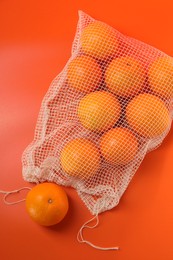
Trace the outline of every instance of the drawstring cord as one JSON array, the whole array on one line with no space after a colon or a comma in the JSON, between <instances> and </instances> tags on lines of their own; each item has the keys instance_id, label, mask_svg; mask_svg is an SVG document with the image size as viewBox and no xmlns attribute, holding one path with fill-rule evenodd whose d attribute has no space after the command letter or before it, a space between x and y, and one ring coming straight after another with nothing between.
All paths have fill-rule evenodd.
<instances>
[{"instance_id":1,"label":"drawstring cord","mask_svg":"<svg viewBox=\"0 0 173 260\"><path fill-rule=\"evenodd\" d=\"M17 193L18 193L23 190L27 190L25 189L30 190L32 189L28 187L24 187L16 190L8 191L6 191L0 190L0 193L4 194L3 199L4 203L8 205L12 205L17 204L26 200L27 199L23 199L16 201L11 202L7 201L7 197L12 194Z\"/></svg>"},{"instance_id":2,"label":"drawstring cord","mask_svg":"<svg viewBox=\"0 0 173 260\"><path fill-rule=\"evenodd\" d=\"M86 228L92 229L98 226L99 222L99 218L97 213L93 218L85 222L80 229L77 235L77 238L78 242L83 243L85 243L96 249L103 250L119 250L119 247L102 247L95 245L89 241L84 239L83 236L83 229ZM91 223L93 221L96 220L96 223L93 225L91 226L87 224Z\"/></svg>"}]
</instances>

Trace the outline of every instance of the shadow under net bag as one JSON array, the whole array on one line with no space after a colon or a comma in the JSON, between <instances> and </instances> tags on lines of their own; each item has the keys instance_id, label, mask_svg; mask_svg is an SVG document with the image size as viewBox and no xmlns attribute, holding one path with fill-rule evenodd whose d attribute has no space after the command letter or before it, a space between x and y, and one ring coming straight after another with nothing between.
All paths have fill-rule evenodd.
<instances>
[{"instance_id":1,"label":"shadow under net bag","mask_svg":"<svg viewBox=\"0 0 173 260\"><path fill-rule=\"evenodd\" d=\"M173 97L173 59L162 52L146 44L126 36L104 23L96 20L80 11L79 20L70 58L61 73L54 79L45 96L42 103L37 123L33 142L27 147L23 154L23 176L25 180L36 183L46 181L54 182L62 185L74 187L85 204L92 214L97 215L116 206L129 183L147 153L160 145L170 129L173 113L172 101Z\"/></svg>"}]
</instances>

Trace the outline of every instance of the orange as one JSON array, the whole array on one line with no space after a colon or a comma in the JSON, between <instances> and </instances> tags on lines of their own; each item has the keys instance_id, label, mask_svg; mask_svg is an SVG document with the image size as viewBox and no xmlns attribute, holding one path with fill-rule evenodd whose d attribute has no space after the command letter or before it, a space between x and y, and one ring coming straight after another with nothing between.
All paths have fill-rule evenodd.
<instances>
[{"instance_id":1,"label":"orange","mask_svg":"<svg viewBox=\"0 0 173 260\"><path fill-rule=\"evenodd\" d=\"M145 93L146 94L140 94L131 100L127 106L126 111L126 116L128 124L135 130L138 134L147 138L153 138L159 136L164 133L169 126L170 124L170 119L169 112L163 101L159 98L153 95Z\"/></svg>"},{"instance_id":2,"label":"orange","mask_svg":"<svg viewBox=\"0 0 173 260\"><path fill-rule=\"evenodd\" d=\"M149 80L150 87L153 92L159 96L165 99L168 99L173 98L173 59L170 57L169 57L165 56L167 57L162 57L158 58L153 62L149 68L148 76Z\"/></svg>"},{"instance_id":3,"label":"orange","mask_svg":"<svg viewBox=\"0 0 173 260\"><path fill-rule=\"evenodd\" d=\"M139 93L143 87L146 78L145 71L143 67L139 61L131 57L126 56L126 57L114 58L108 66L105 73L105 81L108 89L113 93L117 95L122 97L126 97L133 96Z\"/></svg>"},{"instance_id":4,"label":"orange","mask_svg":"<svg viewBox=\"0 0 173 260\"><path fill-rule=\"evenodd\" d=\"M104 91L97 91L89 94L88 94L81 99L78 108L78 116L80 121L84 127L92 131L97 132L102 132L107 130L113 127L114 125L118 120L120 116L121 108L120 104L117 98L112 94L108 92Z\"/></svg>"},{"instance_id":5,"label":"orange","mask_svg":"<svg viewBox=\"0 0 173 260\"><path fill-rule=\"evenodd\" d=\"M68 200L67 196L65 192L59 185L52 183L43 183L35 186L32 190L28 192L26 199L26 209L31 218L32 219L39 224L45 226L49 226L54 225L62 221L66 215L69 207Z\"/></svg>"},{"instance_id":6,"label":"orange","mask_svg":"<svg viewBox=\"0 0 173 260\"><path fill-rule=\"evenodd\" d=\"M83 138L76 138L69 142L65 145L61 152L60 159L61 166L62 168L68 175L81 178L88 178L94 175L99 170L100 164L100 154L98 149L95 144L87 139Z\"/></svg>"},{"instance_id":7,"label":"orange","mask_svg":"<svg viewBox=\"0 0 173 260\"><path fill-rule=\"evenodd\" d=\"M67 77L69 86L75 89L84 93L88 93L97 89L101 81L102 76L102 72L100 67L98 63L93 58L86 56L83 55L74 59L69 63L67 73Z\"/></svg>"},{"instance_id":8,"label":"orange","mask_svg":"<svg viewBox=\"0 0 173 260\"><path fill-rule=\"evenodd\" d=\"M90 23L87 27L85 27L81 34L81 40L80 38L81 43L82 51L86 54L93 56L93 57L101 60L105 60L107 59L115 56L117 51L118 45L117 34L115 30L111 27L107 25L102 22L96 21Z\"/></svg>"},{"instance_id":9,"label":"orange","mask_svg":"<svg viewBox=\"0 0 173 260\"><path fill-rule=\"evenodd\" d=\"M113 129L112 129L107 132L101 137L100 146L101 153L106 160L108 162L115 165L124 165L132 161L137 153L138 149L138 142L136 138L132 132L126 128L118 127Z\"/></svg>"}]
</instances>

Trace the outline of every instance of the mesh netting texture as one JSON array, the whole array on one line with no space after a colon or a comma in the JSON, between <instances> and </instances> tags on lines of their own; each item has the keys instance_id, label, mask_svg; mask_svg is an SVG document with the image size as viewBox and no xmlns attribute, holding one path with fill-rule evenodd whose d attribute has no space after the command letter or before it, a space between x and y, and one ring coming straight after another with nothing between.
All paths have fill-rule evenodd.
<instances>
[{"instance_id":1,"label":"mesh netting texture","mask_svg":"<svg viewBox=\"0 0 173 260\"><path fill-rule=\"evenodd\" d=\"M170 129L173 115L173 59L164 53L146 44L124 35L108 25L94 19L80 11L76 33L72 47L72 53L70 58L62 71L52 82L42 102L36 126L34 139L25 150L22 157L23 169L23 176L26 181L37 183L47 181L54 182L61 185L74 187L85 204L92 214L97 214L113 208L118 204L121 197L145 156L150 151L157 148L162 142Z\"/></svg>"}]
</instances>

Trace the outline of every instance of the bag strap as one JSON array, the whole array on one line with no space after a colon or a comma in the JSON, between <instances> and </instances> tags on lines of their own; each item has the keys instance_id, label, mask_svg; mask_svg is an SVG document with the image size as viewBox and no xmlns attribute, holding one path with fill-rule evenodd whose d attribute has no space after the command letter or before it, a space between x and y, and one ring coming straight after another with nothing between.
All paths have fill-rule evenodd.
<instances>
[{"instance_id":1,"label":"bag strap","mask_svg":"<svg viewBox=\"0 0 173 260\"><path fill-rule=\"evenodd\" d=\"M12 205L17 204L26 200L25 198L17 201L9 202L7 199L7 197L15 193L19 193L20 191L24 190L28 189L26 190L31 190L31 188L29 187L23 187L21 188L16 190L8 191L0 190L0 193L4 194L3 199L4 203L7 205Z\"/></svg>"},{"instance_id":2,"label":"bag strap","mask_svg":"<svg viewBox=\"0 0 173 260\"><path fill-rule=\"evenodd\" d=\"M119 250L119 247L102 247L95 245L89 241L84 239L83 236L83 229L86 228L92 229L98 226L99 222L99 218L97 213L94 217L84 223L80 229L77 235L77 238L78 242L83 243L85 243L96 249L103 250ZM87 224L91 223L93 221L96 220L96 223L93 225L91 226Z\"/></svg>"}]
</instances>

